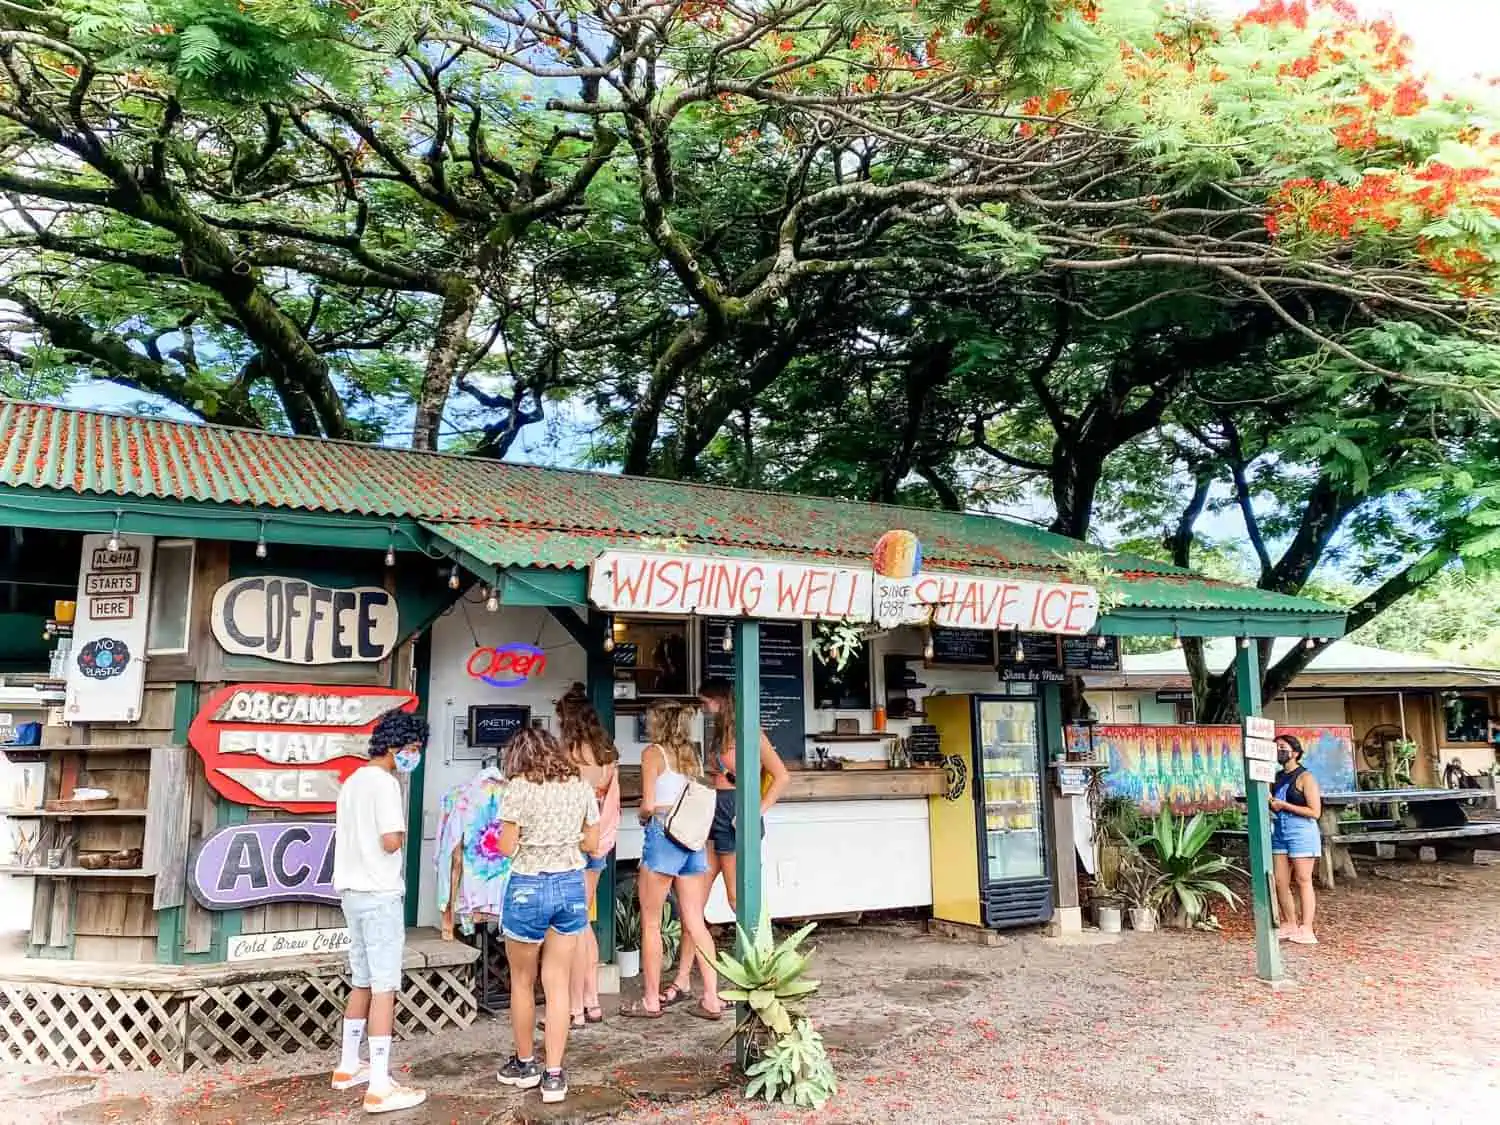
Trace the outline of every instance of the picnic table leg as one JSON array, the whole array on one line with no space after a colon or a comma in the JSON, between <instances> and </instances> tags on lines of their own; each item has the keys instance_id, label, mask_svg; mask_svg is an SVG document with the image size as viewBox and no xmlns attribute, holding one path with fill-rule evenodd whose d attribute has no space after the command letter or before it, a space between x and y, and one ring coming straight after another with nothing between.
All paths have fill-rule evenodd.
<instances>
[{"instance_id":1,"label":"picnic table leg","mask_svg":"<svg viewBox=\"0 0 1500 1125\"><path fill-rule=\"evenodd\" d=\"M1324 890L1331 890L1335 888L1336 849L1340 849L1340 845L1336 842L1337 837L1338 815L1336 811L1326 808L1320 814L1318 822L1323 845L1318 867L1320 884Z\"/></svg>"}]
</instances>

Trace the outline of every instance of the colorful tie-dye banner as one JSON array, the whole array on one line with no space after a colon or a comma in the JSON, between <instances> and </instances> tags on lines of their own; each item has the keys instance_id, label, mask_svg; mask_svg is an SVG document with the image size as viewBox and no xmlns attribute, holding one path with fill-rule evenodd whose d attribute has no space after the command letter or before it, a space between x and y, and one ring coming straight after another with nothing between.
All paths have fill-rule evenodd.
<instances>
[{"instance_id":1,"label":"colorful tie-dye banner","mask_svg":"<svg viewBox=\"0 0 1500 1125\"><path fill-rule=\"evenodd\" d=\"M1232 808L1244 790L1242 731L1236 726L1146 725L1100 725L1092 727L1076 726L1069 728L1069 750L1072 755L1109 763L1103 779L1106 794L1133 799L1145 814L1154 815L1166 806L1179 814ZM1326 791L1354 789L1352 728L1348 726L1311 727L1278 727L1278 733L1294 734L1304 746L1306 765Z\"/></svg>"}]
</instances>

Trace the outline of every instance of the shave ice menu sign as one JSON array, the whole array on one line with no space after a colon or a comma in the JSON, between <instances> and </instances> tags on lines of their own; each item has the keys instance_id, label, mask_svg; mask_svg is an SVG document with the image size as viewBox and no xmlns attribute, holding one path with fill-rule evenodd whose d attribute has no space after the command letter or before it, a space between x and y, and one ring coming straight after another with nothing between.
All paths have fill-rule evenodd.
<instances>
[{"instance_id":1,"label":"shave ice menu sign","mask_svg":"<svg viewBox=\"0 0 1500 1125\"><path fill-rule=\"evenodd\" d=\"M1098 620L1099 598L1095 588L1063 582L1040 582L923 571L921 545L911 532L891 530L877 542L872 568L693 555L604 552L592 563L589 599L601 610L619 613L744 617L791 620L838 620L875 624L881 628L928 624L952 629L1082 635L1090 632Z\"/></svg>"},{"instance_id":2,"label":"shave ice menu sign","mask_svg":"<svg viewBox=\"0 0 1500 1125\"><path fill-rule=\"evenodd\" d=\"M83 543L72 646L66 664L65 718L69 722L134 722L140 717L146 668L145 662L154 540L146 536L85 535Z\"/></svg>"}]
</instances>

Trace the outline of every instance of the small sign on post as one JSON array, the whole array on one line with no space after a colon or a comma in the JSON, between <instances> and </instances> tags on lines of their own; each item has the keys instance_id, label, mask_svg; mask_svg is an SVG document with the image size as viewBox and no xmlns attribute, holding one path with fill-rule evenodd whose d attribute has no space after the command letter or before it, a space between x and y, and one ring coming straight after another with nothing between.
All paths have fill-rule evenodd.
<instances>
[{"instance_id":1,"label":"small sign on post","mask_svg":"<svg viewBox=\"0 0 1500 1125\"><path fill-rule=\"evenodd\" d=\"M1246 763L1246 770L1248 778L1253 782L1273 782L1277 771L1277 764L1273 761L1268 761L1255 758L1249 758Z\"/></svg>"},{"instance_id":2,"label":"small sign on post","mask_svg":"<svg viewBox=\"0 0 1500 1125\"><path fill-rule=\"evenodd\" d=\"M1274 741L1276 734L1276 727L1273 719L1260 716L1249 716L1244 719L1244 732L1247 739L1264 739Z\"/></svg>"},{"instance_id":3,"label":"small sign on post","mask_svg":"<svg viewBox=\"0 0 1500 1125\"><path fill-rule=\"evenodd\" d=\"M1245 737L1244 742L1244 753L1246 758L1275 763L1277 755L1275 740L1258 737Z\"/></svg>"}]
</instances>

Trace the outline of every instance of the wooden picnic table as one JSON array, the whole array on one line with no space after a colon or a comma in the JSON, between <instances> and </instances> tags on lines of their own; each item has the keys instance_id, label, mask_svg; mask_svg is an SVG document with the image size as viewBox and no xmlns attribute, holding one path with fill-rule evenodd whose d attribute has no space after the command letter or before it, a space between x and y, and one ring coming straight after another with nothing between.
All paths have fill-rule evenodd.
<instances>
[{"instance_id":1,"label":"wooden picnic table","mask_svg":"<svg viewBox=\"0 0 1500 1125\"><path fill-rule=\"evenodd\" d=\"M1484 794L1482 790L1412 787L1399 789L1323 792L1319 825L1324 847L1319 866L1319 881L1326 890L1334 887L1336 874L1352 880L1358 876L1348 846L1357 843L1432 843L1449 854L1459 853L1472 857L1474 846L1450 843L1459 840L1471 841L1492 837L1500 841L1500 821L1472 821L1462 803ZM1374 822L1344 822L1339 819L1339 809L1361 804L1382 805L1409 804L1410 826L1391 819Z\"/></svg>"}]
</instances>

